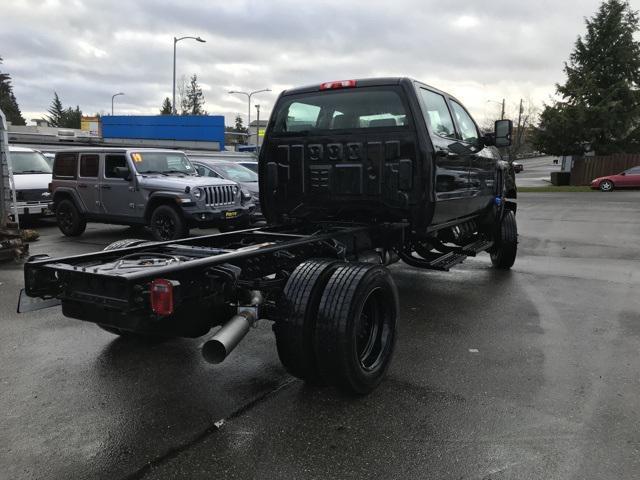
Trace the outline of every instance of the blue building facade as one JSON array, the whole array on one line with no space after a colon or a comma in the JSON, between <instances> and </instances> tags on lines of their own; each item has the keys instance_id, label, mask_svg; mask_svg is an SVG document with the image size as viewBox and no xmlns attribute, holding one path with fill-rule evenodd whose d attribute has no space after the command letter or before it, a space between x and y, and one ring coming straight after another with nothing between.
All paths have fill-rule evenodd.
<instances>
[{"instance_id":1,"label":"blue building facade","mask_svg":"<svg viewBox=\"0 0 640 480\"><path fill-rule=\"evenodd\" d=\"M222 151L224 147L224 116L218 115L197 115L191 116L157 115L155 116L105 116L101 117L102 125L102 138L107 139L129 139L208 142L218 142Z\"/></svg>"}]
</instances>

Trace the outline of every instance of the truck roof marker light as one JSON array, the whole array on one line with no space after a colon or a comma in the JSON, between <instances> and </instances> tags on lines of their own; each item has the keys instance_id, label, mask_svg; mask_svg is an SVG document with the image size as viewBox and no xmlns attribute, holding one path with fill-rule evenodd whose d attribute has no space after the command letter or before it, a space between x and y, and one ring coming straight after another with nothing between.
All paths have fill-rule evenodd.
<instances>
[{"instance_id":1,"label":"truck roof marker light","mask_svg":"<svg viewBox=\"0 0 640 480\"><path fill-rule=\"evenodd\" d=\"M356 80L340 80L342 81L337 81L325 82L320 85L320 90L340 89L345 88L352 88L356 87Z\"/></svg>"},{"instance_id":2,"label":"truck roof marker light","mask_svg":"<svg viewBox=\"0 0 640 480\"><path fill-rule=\"evenodd\" d=\"M167 316L172 314L174 310L173 295L173 284L170 280L164 279L155 279L151 282L150 291L151 308L154 313L161 316Z\"/></svg>"}]
</instances>

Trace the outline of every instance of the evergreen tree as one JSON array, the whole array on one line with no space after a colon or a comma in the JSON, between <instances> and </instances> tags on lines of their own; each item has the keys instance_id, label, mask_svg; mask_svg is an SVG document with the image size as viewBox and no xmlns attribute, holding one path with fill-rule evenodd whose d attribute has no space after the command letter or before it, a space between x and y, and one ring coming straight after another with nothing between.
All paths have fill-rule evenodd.
<instances>
[{"instance_id":1,"label":"evergreen tree","mask_svg":"<svg viewBox=\"0 0 640 480\"><path fill-rule=\"evenodd\" d=\"M52 127L62 127L65 119L65 111L57 92L54 92L54 97L51 105L48 110L49 115L45 118Z\"/></svg>"},{"instance_id":2,"label":"evergreen tree","mask_svg":"<svg viewBox=\"0 0 640 480\"><path fill-rule=\"evenodd\" d=\"M12 89L10 74L0 72L0 110L2 110L6 117L7 121L15 125L26 125L25 119L23 117ZM0 66L2 63L2 59L0 56Z\"/></svg>"},{"instance_id":3,"label":"evergreen tree","mask_svg":"<svg viewBox=\"0 0 640 480\"><path fill-rule=\"evenodd\" d=\"M62 127L67 128L80 129L81 127L82 112L78 105L74 110L71 106L64 111L64 118Z\"/></svg>"},{"instance_id":4,"label":"evergreen tree","mask_svg":"<svg viewBox=\"0 0 640 480\"><path fill-rule=\"evenodd\" d=\"M589 148L599 154L607 154L619 152L640 152L640 43L633 38L638 31L639 21L637 12L633 11L626 0L605 0L592 18L586 20L586 34L577 38L574 50L564 68L567 78L565 85L557 85L557 92L563 99L554 104L545 106L535 140L537 148L550 154L580 154Z\"/></svg>"},{"instance_id":5,"label":"evergreen tree","mask_svg":"<svg viewBox=\"0 0 640 480\"><path fill-rule=\"evenodd\" d=\"M172 109L171 100L167 97L166 97L163 102L160 110L160 114L163 115L171 115L172 113Z\"/></svg>"},{"instance_id":6,"label":"evergreen tree","mask_svg":"<svg viewBox=\"0 0 640 480\"><path fill-rule=\"evenodd\" d=\"M183 109L183 114L190 115L207 115L203 108L205 102L202 90L197 80L197 76L195 73L190 79L189 83L186 88Z\"/></svg>"},{"instance_id":7,"label":"evergreen tree","mask_svg":"<svg viewBox=\"0 0 640 480\"><path fill-rule=\"evenodd\" d=\"M241 116L236 114L234 131L238 133L247 133L248 129L243 126L243 120ZM237 143L244 144L246 143L246 137L244 136L238 136L237 141Z\"/></svg>"}]
</instances>

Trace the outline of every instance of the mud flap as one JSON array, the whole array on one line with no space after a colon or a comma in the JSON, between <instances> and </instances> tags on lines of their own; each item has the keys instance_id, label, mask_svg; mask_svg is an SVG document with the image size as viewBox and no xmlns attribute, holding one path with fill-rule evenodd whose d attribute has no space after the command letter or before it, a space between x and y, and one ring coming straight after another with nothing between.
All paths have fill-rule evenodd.
<instances>
[{"instance_id":1,"label":"mud flap","mask_svg":"<svg viewBox=\"0 0 640 480\"><path fill-rule=\"evenodd\" d=\"M25 289L21 289L19 296L19 300L17 309L17 313L25 313L61 305L61 301L56 298L51 298L45 299L37 297L31 297L27 295Z\"/></svg>"}]
</instances>

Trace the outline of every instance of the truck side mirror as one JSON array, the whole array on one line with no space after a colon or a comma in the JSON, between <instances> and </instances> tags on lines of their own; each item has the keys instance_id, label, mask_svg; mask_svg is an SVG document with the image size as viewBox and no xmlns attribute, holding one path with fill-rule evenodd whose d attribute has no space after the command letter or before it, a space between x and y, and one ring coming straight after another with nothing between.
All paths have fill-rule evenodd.
<instances>
[{"instance_id":1,"label":"truck side mirror","mask_svg":"<svg viewBox=\"0 0 640 480\"><path fill-rule=\"evenodd\" d=\"M495 131L494 135L495 139L495 147L506 147L511 146L512 142L512 138L513 122L510 120L499 120L495 122Z\"/></svg>"},{"instance_id":2,"label":"truck side mirror","mask_svg":"<svg viewBox=\"0 0 640 480\"><path fill-rule=\"evenodd\" d=\"M114 172L117 176L118 177L127 181L131 179L130 171L128 167L114 167Z\"/></svg>"}]
</instances>

